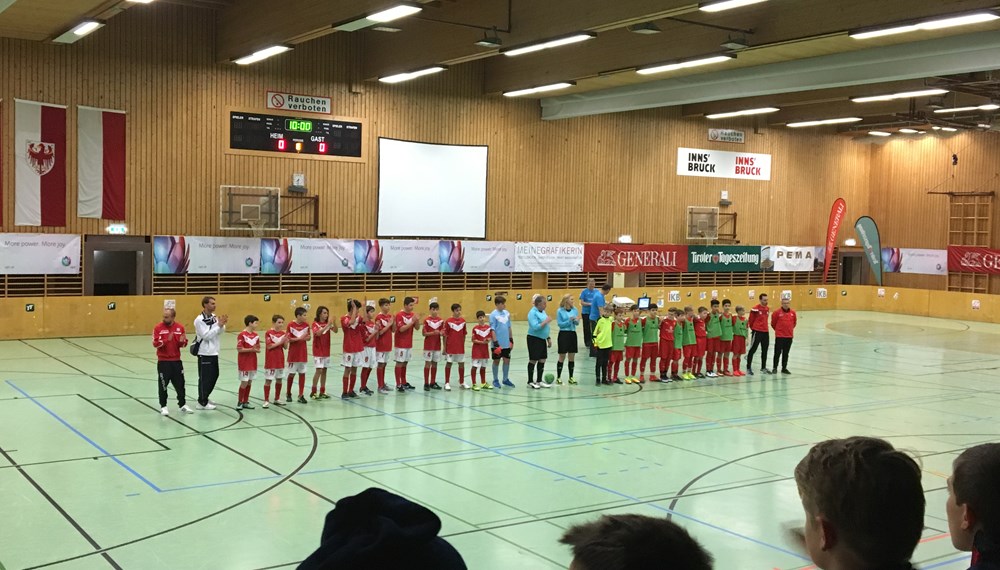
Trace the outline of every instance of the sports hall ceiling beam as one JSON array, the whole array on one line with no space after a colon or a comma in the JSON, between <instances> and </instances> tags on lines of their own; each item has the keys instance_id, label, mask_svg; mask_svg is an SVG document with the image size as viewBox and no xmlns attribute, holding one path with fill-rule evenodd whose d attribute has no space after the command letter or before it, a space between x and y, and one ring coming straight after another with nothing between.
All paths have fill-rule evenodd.
<instances>
[{"instance_id":1,"label":"sports hall ceiling beam","mask_svg":"<svg viewBox=\"0 0 1000 570\"><path fill-rule=\"evenodd\" d=\"M583 30L603 32L636 23L697 12L697 2L684 0L512 0L511 33L499 33L505 48ZM366 32L364 78L373 78L434 63L456 64L497 55L499 49L487 49L473 44L484 37L482 30L415 19L400 22L401 32L389 34ZM507 24L507 0L462 0L451 6L445 5L441 10L442 19L464 22ZM574 52L576 46L563 49Z\"/></svg>"},{"instance_id":2,"label":"sports hall ceiling beam","mask_svg":"<svg viewBox=\"0 0 1000 570\"><path fill-rule=\"evenodd\" d=\"M687 117L696 117L710 114L768 107L775 107L783 109L845 102L854 97L873 96L912 91L931 88L927 85L935 80L912 80L898 81L811 91L784 93L754 97L747 97L718 101L685 105L681 106L681 115ZM868 104L852 103L858 112L862 112Z\"/></svg>"},{"instance_id":3,"label":"sports hall ceiling beam","mask_svg":"<svg viewBox=\"0 0 1000 570\"><path fill-rule=\"evenodd\" d=\"M758 66L663 80L613 89L542 99L542 119L557 119L615 112L727 100L737 93L748 97L904 80L995 69L1000 58L1000 31L990 31L889 46Z\"/></svg>"},{"instance_id":4,"label":"sports hall ceiling beam","mask_svg":"<svg viewBox=\"0 0 1000 570\"><path fill-rule=\"evenodd\" d=\"M225 8L218 13L217 57L219 61L230 61L265 47L277 44L295 44L333 32L332 25L389 7L391 0L350 0L344 1L322 0L241 0Z\"/></svg>"},{"instance_id":5,"label":"sports hall ceiling beam","mask_svg":"<svg viewBox=\"0 0 1000 570\"><path fill-rule=\"evenodd\" d=\"M720 45L735 33L662 19L655 23L664 31L651 35L634 34L622 28L600 35L597 39L562 49L550 50L527 56L494 58L487 61L485 90L491 93L624 71L636 82L655 80L653 76L636 76L632 70L637 67L724 52ZM747 39L754 50L782 46L781 59L796 59L796 44L817 38L843 34L848 30L897 22L904 19L928 17L996 6L998 0L956 0L944 2L940 0L798 0L794 2L776 1L713 14L697 13L685 18L727 27L753 30ZM896 37L874 42L846 40L832 49L838 51L855 50L891 42L911 41L915 38ZM741 61L737 60L719 67L739 67ZM816 54L803 52L801 58Z\"/></svg>"}]
</instances>

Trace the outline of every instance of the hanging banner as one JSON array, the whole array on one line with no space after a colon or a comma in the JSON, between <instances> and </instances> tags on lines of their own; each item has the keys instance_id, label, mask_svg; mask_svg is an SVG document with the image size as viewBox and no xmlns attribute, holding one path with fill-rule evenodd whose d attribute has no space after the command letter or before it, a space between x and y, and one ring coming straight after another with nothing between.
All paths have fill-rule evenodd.
<instances>
[{"instance_id":1,"label":"hanging banner","mask_svg":"<svg viewBox=\"0 0 1000 570\"><path fill-rule=\"evenodd\" d=\"M780 246L772 245L762 247L763 265L766 271L785 272L809 272L814 271L825 253L823 248L818 248L814 246Z\"/></svg>"},{"instance_id":2,"label":"hanging banner","mask_svg":"<svg viewBox=\"0 0 1000 570\"><path fill-rule=\"evenodd\" d=\"M583 272L584 258L584 243L538 242L516 242L515 247L515 255L514 270L518 272Z\"/></svg>"},{"instance_id":3,"label":"hanging banner","mask_svg":"<svg viewBox=\"0 0 1000 570\"><path fill-rule=\"evenodd\" d=\"M439 242L435 241L405 240L354 240L354 273L414 273L439 272Z\"/></svg>"},{"instance_id":4,"label":"hanging banner","mask_svg":"<svg viewBox=\"0 0 1000 570\"><path fill-rule=\"evenodd\" d=\"M896 248L882 248L881 253L883 269L887 273L904 273L934 275L946 275L948 270L948 250Z\"/></svg>"},{"instance_id":5,"label":"hanging banner","mask_svg":"<svg viewBox=\"0 0 1000 570\"><path fill-rule=\"evenodd\" d=\"M496 272L514 272L515 246L514 242L490 242L441 240L439 244L439 264L441 273L473 273Z\"/></svg>"},{"instance_id":6,"label":"hanging banner","mask_svg":"<svg viewBox=\"0 0 1000 570\"><path fill-rule=\"evenodd\" d=\"M38 234L6 233L0 235L0 274L76 274L80 273L81 239L79 235L63 234Z\"/></svg>"},{"instance_id":7,"label":"hanging banner","mask_svg":"<svg viewBox=\"0 0 1000 570\"><path fill-rule=\"evenodd\" d=\"M584 272L634 272L663 273L686 272L688 267L687 246L643 244L584 244Z\"/></svg>"},{"instance_id":8,"label":"hanging banner","mask_svg":"<svg viewBox=\"0 0 1000 570\"><path fill-rule=\"evenodd\" d=\"M688 246L688 272L757 272L762 270L761 264L762 260L760 246Z\"/></svg>"},{"instance_id":9,"label":"hanging banner","mask_svg":"<svg viewBox=\"0 0 1000 570\"><path fill-rule=\"evenodd\" d=\"M843 219L846 213L846 201L842 198L837 198L832 206L828 224L826 244L823 269L823 281L825 284L828 275L837 241L837 237Z\"/></svg>"},{"instance_id":10,"label":"hanging banner","mask_svg":"<svg viewBox=\"0 0 1000 570\"><path fill-rule=\"evenodd\" d=\"M354 273L354 240L313 239L303 238L265 238L260 240L261 274L305 274Z\"/></svg>"},{"instance_id":11,"label":"hanging banner","mask_svg":"<svg viewBox=\"0 0 1000 570\"><path fill-rule=\"evenodd\" d=\"M970 273L1000 274L1000 250L991 249L983 247L969 246L948 246L947 252L948 260L948 272Z\"/></svg>"},{"instance_id":12,"label":"hanging banner","mask_svg":"<svg viewBox=\"0 0 1000 570\"><path fill-rule=\"evenodd\" d=\"M880 240L878 229L874 220L867 216L862 216L857 221L855 225L855 229L863 249L869 262L878 286L883 286L883 271Z\"/></svg>"},{"instance_id":13,"label":"hanging banner","mask_svg":"<svg viewBox=\"0 0 1000 570\"><path fill-rule=\"evenodd\" d=\"M677 175L688 176L756 180L770 180L771 174L771 155L687 148L679 147L677 155Z\"/></svg>"},{"instance_id":14,"label":"hanging banner","mask_svg":"<svg viewBox=\"0 0 1000 570\"><path fill-rule=\"evenodd\" d=\"M207 237L185 236L154 236L153 241L154 265L154 273L159 274L243 274L260 272L260 238Z\"/></svg>"}]
</instances>

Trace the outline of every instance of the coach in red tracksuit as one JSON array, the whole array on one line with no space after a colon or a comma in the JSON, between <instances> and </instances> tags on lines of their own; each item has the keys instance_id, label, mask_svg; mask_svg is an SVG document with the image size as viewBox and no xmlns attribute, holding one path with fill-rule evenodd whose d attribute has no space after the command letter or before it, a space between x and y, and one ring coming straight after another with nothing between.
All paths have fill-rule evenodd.
<instances>
[{"instance_id":1,"label":"coach in red tracksuit","mask_svg":"<svg viewBox=\"0 0 1000 570\"><path fill-rule=\"evenodd\" d=\"M163 312L163 320L155 326L152 335L152 344L156 348L157 360L159 401L162 415L168 415L167 400L167 387L172 384L176 392L179 410L184 413L190 413L194 412L186 405L185 394L185 384L180 350L188 344L184 327L175 321L175 310L167 307Z\"/></svg>"},{"instance_id":2,"label":"coach in red tracksuit","mask_svg":"<svg viewBox=\"0 0 1000 570\"><path fill-rule=\"evenodd\" d=\"M771 374L774 372L767 369L766 365L769 346L770 342L769 333L769 317L768 296L763 293L759 295L759 304L753 307L750 312L748 320L748 326L752 335L752 344L746 358L747 374L753 376L753 358L759 345L762 350L761 372L764 374Z\"/></svg>"},{"instance_id":3,"label":"coach in red tracksuit","mask_svg":"<svg viewBox=\"0 0 1000 570\"><path fill-rule=\"evenodd\" d=\"M782 366L781 371L782 374L790 374L787 365L790 348L793 340L794 329L797 323L797 316L794 310L790 309L790 301L786 299L782 299L781 304L781 309L773 313L771 317L771 326L775 332L775 350L772 371L776 373L780 356Z\"/></svg>"}]
</instances>

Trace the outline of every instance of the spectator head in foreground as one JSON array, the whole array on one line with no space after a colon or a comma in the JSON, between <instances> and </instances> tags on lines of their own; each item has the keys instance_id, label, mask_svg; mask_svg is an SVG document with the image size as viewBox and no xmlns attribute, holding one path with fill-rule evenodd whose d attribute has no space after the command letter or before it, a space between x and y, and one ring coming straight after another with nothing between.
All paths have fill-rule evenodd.
<instances>
[{"instance_id":1,"label":"spectator head in foreground","mask_svg":"<svg viewBox=\"0 0 1000 570\"><path fill-rule=\"evenodd\" d=\"M567 530L559 541L572 547L573 559L569 570L646 570L656 568L668 568L672 570L712 570L713 559L686 530L667 519L628 514L624 515L606 515L595 521L574 526Z\"/></svg>"},{"instance_id":2,"label":"spectator head in foreground","mask_svg":"<svg viewBox=\"0 0 1000 570\"><path fill-rule=\"evenodd\" d=\"M954 462L952 475L948 480L949 493L946 508L952 543L959 550L973 552L972 568L985 570L1000 569L1000 443L989 443L972 447L963 452Z\"/></svg>"},{"instance_id":3,"label":"spectator head in foreground","mask_svg":"<svg viewBox=\"0 0 1000 570\"><path fill-rule=\"evenodd\" d=\"M795 478L806 515L804 542L809 555L819 568L829 570L893 570L911 568L909 561L924 529L925 500L921 483L921 471L914 459L881 439L866 437L827 440L813 446L795 469Z\"/></svg>"},{"instance_id":4,"label":"spectator head in foreground","mask_svg":"<svg viewBox=\"0 0 1000 570\"><path fill-rule=\"evenodd\" d=\"M441 528L440 518L426 508L382 489L370 488L362 493L341 499L326 518L320 547L299 566L299 570L330 569L373 570L412 570L425 568L439 570L466 570L466 566L460 554L445 540L437 536Z\"/></svg>"}]
</instances>

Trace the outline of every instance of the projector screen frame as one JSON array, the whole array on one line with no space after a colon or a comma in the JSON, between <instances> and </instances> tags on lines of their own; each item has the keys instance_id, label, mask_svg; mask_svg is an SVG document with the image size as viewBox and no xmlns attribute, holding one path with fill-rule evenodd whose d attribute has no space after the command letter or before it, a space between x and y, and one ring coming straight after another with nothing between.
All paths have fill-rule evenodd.
<instances>
[{"instance_id":1,"label":"projector screen frame","mask_svg":"<svg viewBox=\"0 0 1000 570\"><path fill-rule=\"evenodd\" d=\"M376 237L380 239L386 238L397 239L450 239L468 241L488 241L489 221L488 215L489 211L489 144L454 144L424 141L384 136L378 136L376 140L376 152L378 156L376 167L377 178L375 219ZM473 237L449 235L429 236L391 234L383 234L379 227L379 212L381 201L381 143L382 139L400 142L439 146L481 148L486 148L486 161L487 167L484 194L485 199L483 209L483 237Z\"/></svg>"}]
</instances>

